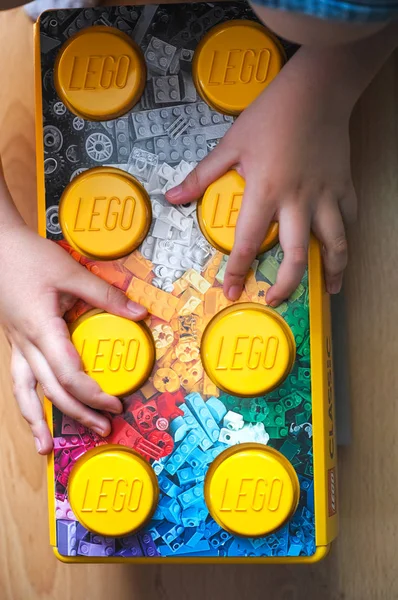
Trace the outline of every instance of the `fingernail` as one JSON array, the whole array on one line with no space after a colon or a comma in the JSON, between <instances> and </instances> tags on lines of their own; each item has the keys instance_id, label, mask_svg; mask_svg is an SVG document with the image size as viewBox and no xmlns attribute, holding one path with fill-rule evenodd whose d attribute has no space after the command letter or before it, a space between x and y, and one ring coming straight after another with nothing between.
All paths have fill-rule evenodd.
<instances>
[{"instance_id":1,"label":"fingernail","mask_svg":"<svg viewBox=\"0 0 398 600\"><path fill-rule=\"evenodd\" d=\"M130 300L128 300L126 307L134 316L144 318L142 317L146 316L147 312L146 308L141 305Z\"/></svg>"},{"instance_id":2,"label":"fingernail","mask_svg":"<svg viewBox=\"0 0 398 600\"><path fill-rule=\"evenodd\" d=\"M166 197L170 200L179 200L177 199L181 196L183 188L182 185L179 185L167 191Z\"/></svg>"},{"instance_id":3,"label":"fingernail","mask_svg":"<svg viewBox=\"0 0 398 600\"><path fill-rule=\"evenodd\" d=\"M238 300L241 295L242 291L242 287L238 285L232 285L227 291L227 296L229 300L234 301Z\"/></svg>"},{"instance_id":4,"label":"fingernail","mask_svg":"<svg viewBox=\"0 0 398 600\"><path fill-rule=\"evenodd\" d=\"M340 292L341 288L341 282L337 281L328 284L327 288L329 294L336 294Z\"/></svg>"},{"instance_id":5,"label":"fingernail","mask_svg":"<svg viewBox=\"0 0 398 600\"><path fill-rule=\"evenodd\" d=\"M99 435L103 437L105 436L105 433L103 429L97 426L93 426L92 429Z\"/></svg>"},{"instance_id":6,"label":"fingernail","mask_svg":"<svg viewBox=\"0 0 398 600\"><path fill-rule=\"evenodd\" d=\"M112 405L112 406L106 409L103 409L114 414L120 414L123 412L123 408L120 404L116 409L116 407Z\"/></svg>"},{"instance_id":7,"label":"fingernail","mask_svg":"<svg viewBox=\"0 0 398 600\"><path fill-rule=\"evenodd\" d=\"M34 437L34 440L37 452L39 453L41 450L41 445L40 440L36 437Z\"/></svg>"}]
</instances>

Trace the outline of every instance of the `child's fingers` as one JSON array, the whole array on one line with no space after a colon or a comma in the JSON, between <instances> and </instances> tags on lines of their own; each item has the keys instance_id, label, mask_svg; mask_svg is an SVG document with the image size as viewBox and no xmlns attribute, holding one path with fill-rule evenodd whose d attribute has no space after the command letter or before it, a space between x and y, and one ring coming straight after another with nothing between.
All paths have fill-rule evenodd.
<instances>
[{"instance_id":1,"label":"child's fingers","mask_svg":"<svg viewBox=\"0 0 398 600\"><path fill-rule=\"evenodd\" d=\"M284 257L278 272L276 282L269 290L266 297L266 302L272 306L277 306L284 300L289 297L298 286L304 274L307 263L308 247L310 228L310 214L306 206L290 203L281 208L279 215L279 240L284 253Z\"/></svg>"},{"instance_id":2,"label":"child's fingers","mask_svg":"<svg viewBox=\"0 0 398 600\"><path fill-rule=\"evenodd\" d=\"M47 321L30 333L29 338L33 346L37 347L46 360L61 386L73 397L90 407L119 414L122 410L121 402L116 398L103 392L98 384L91 378L83 372L80 356L70 340L67 325L61 317L49 316ZM31 352L31 345L28 345L27 351ZM31 359L27 356L28 361L32 364Z\"/></svg>"},{"instance_id":3,"label":"child's fingers","mask_svg":"<svg viewBox=\"0 0 398 600\"><path fill-rule=\"evenodd\" d=\"M89 408L80 402L63 388L60 384L56 376L53 372L48 362L38 348L28 342L23 350L35 378L40 384L46 397L65 414L71 417L82 424L86 427L95 431L100 435L105 436L109 434L110 430L110 424L107 418L103 415Z\"/></svg>"},{"instance_id":4,"label":"child's fingers","mask_svg":"<svg viewBox=\"0 0 398 600\"><path fill-rule=\"evenodd\" d=\"M177 204L183 204L196 200L201 197L209 185L224 174L230 168L236 163L238 158L237 151L223 139L208 156L201 161L198 165L186 178L181 184L169 190L166 194L166 198L170 203Z\"/></svg>"},{"instance_id":5,"label":"child's fingers","mask_svg":"<svg viewBox=\"0 0 398 600\"><path fill-rule=\"evenodd\" d=\"M316 236L323 245L323 259L325 271L325 282L328 293L333 294L337 293L341 290L344 269L346 268L348 256L346 235L343 220L337 202L331 199L325 199L319 204L313 219L313 230Z\"/></svg>"},{"instance_id":6,"label":"child's fingers","mask_svg":"<svg viewBox=\"0 0 398 600\"><path fill-rule=\"evenodd\" d=\"M45 455L50 453L53 447L53 442L49 428L45 420L42 405L36 391L37 381L28 363L25 358L17 347L13 344L12 348L11 367L11 372L14 385L14 394L21 413L24 418L30 426L34 439L37 451L41 454Z\"/></svg>"},{"instance_id":7,"label":"child's fingers","mask_svg":"<svg viewBox=\"0 0 398 600\"><path fill-rule=\"evenodd\" d=\"M234 246L228 260L227 265L224 282L224 293L230 300L235 301L240 297L247 273L257 254L261 245L265 238L271 220L275 211L274 206L269 202L264 202L264 186L259 182L248 178L246 185L243 199L236 226Z\"/></svg>"},{"instance_id":8,"label":"child's fingers","mask_svg":"<svg viewBox=\"0 0 398 600\"><path fill-rule=\"evenodd\" d=\"M145 307L131 300L120 290L114 286L106 282L99 277L76 265L76 269L72 278L65 283L64 290L85 301L92 306L101 308L110 313L125 317L131 320L143 320L147 315L147 311Z\"/></svg>"}]
</instances>

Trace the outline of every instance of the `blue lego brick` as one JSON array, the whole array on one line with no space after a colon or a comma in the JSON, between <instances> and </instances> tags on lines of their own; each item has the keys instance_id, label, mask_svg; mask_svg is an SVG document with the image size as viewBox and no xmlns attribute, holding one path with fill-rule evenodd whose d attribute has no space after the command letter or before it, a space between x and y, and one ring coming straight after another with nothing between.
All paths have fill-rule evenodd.
<instances>
[{"instance_id":1,"label":"blue lego brick","mask_svg":"<svg viewBox=\"0 0 398 600\"><path fill-rule=\"evenodd\" d=\"M197 434L200 440L199 444L198 444L201 449L206 451L212 444L209 438L206 434L204 430L190 409L186 404L182 404L178 407L184 411L184 418L187 425L189 431L194 430Z\"/></svg>"},{"instance_id":2,"label":"blue lego brick","mask_svg":"<svg viewBox=\"0 0 398 600\"><path fill-rule=\"evenodd\" d=\"M205 475L203 469L199 468L194 469L191 467L184 467L186 468L179 469L177 473L177 477L180 485L188 485L193 483L197 483L204 480Z\"/></svg>"},{"instance_id":3,"label":"blue lego brick","mask_svg":"<svg viewBox=\"0 0 398 600\"><path fill-rule=\"evenodd\" d=\"M77 522L68 520L57 520L57 545L59 553L65 556L76 556L77 554L78 544L76 535L77 533Z\"/></svg>"},{"instance_id":4,"label":"blue lego brick","mask_svg":"<svg viewBox=\"0 0 398 600\"><path fill-rule=\"evenodd\" d=\"M184 527L182 525L178 525L166 522L164 522L158 526L157 530L160 536L163 540L168 545L177 538L182 535L184 531Z\"/></svg>"},{"instance_id":5,"label":"blue lego brick","mask_svg":"<svg viewBox=\"0 0 398 600\"><path fill-rule=\"evenodd\" d=\"M167 521L177 524L181 523L181 507L179 503L178 503L176 499L165 496L163 496L159 502L158 506L161 510L164 517Z\"/></svg>"},{"instance_id":6,"label":"blue lego brick","mask_svg":"<svg viewBox=\"0 0 398 600\"><path fill-rule=\"evenodd\" d=\"M183 544L179 548L173 551L166 545L159 546L159 550L162 556L190 555L194 552L197 553L207 552L207 551L211 550L210 546L207 540L202 539L198 541L195 548ZM214 554L214 548L213 551Z\"/></svg>"},{"instance_id":7,"label":"blue lego brick","mask_svg":"<svg viewBox=\"0 0 398 600\"><path fill-rule=\"evenodd\" d=\"M191 488L184 491L178 497L178 501L183 509L187 508L198 502L202 501L204 494L204 486L203 482L201 482Z\"/></svg>"},{"instance_id":8,"label":"blue lego brick","mask_svg":"<svg viewBox=\"0 0 398 600\"><path fill-rule=\"evenodd\" d=\"M181 488L179 487L167 477L164 475L160 475L158 478L158 482L160 490L170 497L175 498L182 492Z\"/></svg>"},{"instance_id":9,"label":"blue lego brick","mask_svg":"<svg viewBox=\"0 0 398 600\"><path fill-rule=\"evenodd\" d=\"M289 556L300 556L300 554L304 548L304 544L297 538L293 538L293 539L297 540L292 542L294 543L290 543L289 548L287 554Z\"/></svg>"},{"instance_id":10,"label":"blue lego brick","mask_svg":"<svg viewBox=\"0 0 398 600\"><path fill-rule=\"evenodd\" d=\"M186 404L191 410L205 431L211 442L214 443L218 441L220 429L216 421L199 393L194 392L187 395L185 399Z\"/></svg>"},{"instance_id":11,"label":"blue lego brick","mask_svg":"<svg viewBox=\"0 0 398 600\"><path fill-rule=\"evenodd\" d=\"M137 535L138 539L140 543L142 551L145 557L149 557L158 556L159 554L155 544L151 537L150 533L145 533Z\"/></svg>"},{"instance_id":12,"label":"blue lego brick","mask_svg":"<svg viewBox=\"0 0 398 600\"><path fill-rule=\"evenodd\" d=\"M191 468L195 469L201 467L203 467L208 464L209 461L207 452L203 452L200 448L196 448L190 455L187 459L186 462Z\"/></svg>"},{"instance_id":13,"label":"blue lego brick","mask_svg":"<svg viewBox=\"0 0 398 600\"><path fill-rule=\"evenodd\" d=\"M249 539L239 538L235 537L233 540L227 551L227 556L257 556L257 554L251 543Z\"/></svg>"},{"instance_id":14,"label":"blue lego brick","mask_svg":"<svg viewBox=\"0 0 398 600\"><path fill-rule=\"evenodd\" d=\"M144 556L140 546L138 543L138 547L134 546L130 548L124 548L120 550L115 553L115 556L128 557L140 557Z\"/></svg>"},{"instance_id":15,"label":"blue lego brick","mask_svg":"<svg viewBox=\"0 0 398 600\"><path fill-rule=\"evenodd\" d=\"M156 475L160 475L164 468L164 462L162 462L158 460L159 461L153 461L152 465L151 465Z\"/></svg>"},{"instance_id":16,"label":"blue lego brick","mask_svg":"<svg viewBox=\"0 0 398 600\"><path fill-rule=\"evenodd\" d=\"M184 536L184 544L188 546L189 546L195 550L195 547L199 541L203 538L203 532L201 532L198 528L194 527L190 527L190 528L185 529Z\"/></svg>"},{"instance_id":17,"label":"blue lego brick","mask_svg":"<svg viewBox=\"0 0 398 600\"><path fill-rule=\"evenodd\" d=\"M311 479L302 475L298 475L299 480L300 484L300 488L301 492L300 497L301 502L306 505L308 509L312 512L314 512L314 492L313 479Z\"/></svg>"},{"instance_id":18,"label":"blue lego brick","mask_svg":"<svg viewBox=\"0 0 398 600\"><path fill-rule=\"evenodd\" d=\"M161 508L158 503L158 505L156 508L154 515L152 516L152 520L159 521L163 520L165 517Z\"/></svg>"},{"instance_id":19,"label":"blue lego brick","mask_svg":"<svg viewBox=\"0 0 398 600\"><path fill-rule=\"evenodd\" d=\"M181 515L181 519L182 523L185 527L198 527L203 522L206 517L208 513L207 508L199 507L194 505L194 506L188 508L182 511Z\"/></svg>"},{"instance_id":20,"label":"blue lego brick","mask_svg":"<svg viewBox=\"0 0 398 600\"><path fill-rule=\"evenodd\" d=\"M139 543L138 539L136 535L129 535L131 536L121 537L123 538L118 538L118 542L122 547L122 549L127 550L131 548L132 552L135 547L142 555L141 551L141 547Z\"/></svg>"},{"instance_id":21,"label":"blue lego brick","mask_svg":"<svg viewBox=\"0 0 398 600\"><path fill-rule=\"evenodd\" d=\"M218 425L227 413L227 409L224 403L217 398L213 396L208 399L206 403L206 406L215 420Z\"/></svg>"},{"instance_id":22,"label":"blue lego brick","mask_svg":"<svg viewBox=\"0 0 398 600\"><path fill-rule=\"evenodd\" d=\"M103 543L97 543L91 542L84 538L79 542L78 551L78 555L90 557L97 557L110 556L114 555L115 551L115 540L107 538L108 539L101 542Z\"/></svg>"},{"instance_id":23,"label":"blue lego brick","mask_svg":"<svg viewBox=\"0 0 398 600\"><path fill-rule=\"evenodd\" d=\"M147 532L150 533L153 540L160 538L160 535L158 529L159 525L155 526L154 524L153 526L147 527Z\"/></svg>"},{"instance_id":24,"label":"blue lego brick","mask_svg":"<svg viewBox=\"0 0 398 600\"><path fill-rule=\"evenodd\" d=\"M184 463L192 451L199 445L200 439L195 430L193 430L188 432L184 439L183 439L179 445L169 457L166 463L165 468L170 474L175 474L177 471Z\"/></svg>"},{"instance_id":25,"label":"blue lego brick","mask_svg":"<svg viewBox=\"0 0 398 600\"><path fill-rule=\"evenodd\" d=\"M209 519L206 523L205 526L204 537L207 539L211 538L214 535L218 533L221 529L221 528L213 519Z\"/></svg>"},{"instance_id":26,"label":"blue lego brick","mask_svg":"<svg viewBox=\"0 0 398 600\"><path fill-rule=\"evenodd\" d=\"M169 429L170 433L173 437L175 442L176 443L182 440L185 436L189 429L188 425L186 421L183 416L178 416L170 422Z\"/></svg>"},{"instance_id":27,"label":"blue lego brick","mask_svg":"<svg viewBox=\"0 0 398 600\"><path fill-rule=\"evenodd\" d=\"M222 530L217 533L210 538L209 541L210 545L214 548L219 548L219 547L224 545L228 540L232 538L231 534L224 530Z\"/></svg>"}]
</instances>

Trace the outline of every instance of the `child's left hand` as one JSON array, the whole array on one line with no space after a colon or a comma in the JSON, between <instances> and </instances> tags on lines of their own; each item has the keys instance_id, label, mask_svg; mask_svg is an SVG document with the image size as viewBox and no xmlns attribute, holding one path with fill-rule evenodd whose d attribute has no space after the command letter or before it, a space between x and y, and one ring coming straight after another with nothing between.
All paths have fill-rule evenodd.
<instances>
[{"instance_id":1,"label":"child's left hand","mask_svg":"<svg viewBox=\"0 0 398 600\"><path fill-rule=\"evenodd\" d=\"M278 76L250 107L243 112L216 148L188 176L183 183L167 192L167 199L174 204L188 203L199 198L210 184L231 168L236 168L246 181L246 187L236 228L235 244L228 261L223 290L230 300L237 300L241 295L246 275L257 253L272 219L279 222L279 240L284 252L284 258L279 270L276 283L269 289L266 300L269 305L277 306L295 290L302 278L307 262L309 238L311 228L322 244L326 284L329 293L336 293L340 290L347 261L347 246L344 223L352 222L356 214L356 197L351 178L348 125L351 107L345 106L347 102L322 81L317 87L306 72L305 55L300 57L300 50Z\"/></svg>"}]
</instances>

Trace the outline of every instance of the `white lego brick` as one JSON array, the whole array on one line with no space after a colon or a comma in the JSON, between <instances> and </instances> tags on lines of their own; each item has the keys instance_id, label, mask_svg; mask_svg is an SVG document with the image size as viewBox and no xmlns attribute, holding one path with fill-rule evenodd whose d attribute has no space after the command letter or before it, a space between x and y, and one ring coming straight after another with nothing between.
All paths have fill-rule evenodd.
<instances>
[{"instance_id":1,"label":"white lego brick","mask_svg":"<svg viewBox=\"0 0 398 600\"><path fill-rule=\"evenodd\" d=\"M243 416L240 414L233 411L228 411L225 416L223 420L223 424L226 429L237 431L243 428L244 424Z\"/></svg>"}]
</instances>

